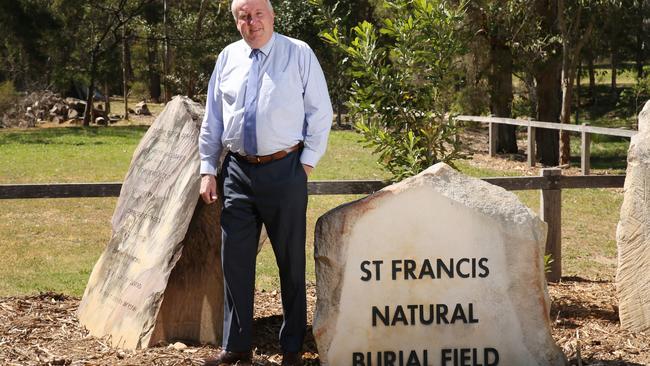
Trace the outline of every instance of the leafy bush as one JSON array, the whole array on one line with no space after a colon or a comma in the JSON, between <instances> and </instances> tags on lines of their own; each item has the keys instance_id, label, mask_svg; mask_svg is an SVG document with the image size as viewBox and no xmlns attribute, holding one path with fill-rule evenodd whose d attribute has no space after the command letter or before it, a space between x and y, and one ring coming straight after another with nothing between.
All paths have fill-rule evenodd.
<instances>
[{"instance_id":1,"label":"leafy bush","mask_svg":"<svg viewBox=\"0 0 650 366\"><path fill-rule=\"evenodd\" d=\"M533 116L533 107L529 99L524 95L515 95L514 98L512 108L512 113L513 117L525 119Z\"/></svg>"},{"instance_id":2,"label":"leafy bush","mask_svg":"<svg viewBox=\"0 0 650 366\"><path fill-rule=\"evenodd\" d=\"M0 83L0 115L1 115L17 103L18 99L18 95L15 89L14 84L10 81L7 81Z\"/></svg>"},{"instance_id":3,"label":"leafy bush","mask_svg":"<svg viewBox=\"0 0 650 366\"><path fill-rule=\"evenodd\" d=\"M620 107L628 106L628 115L635 115L640 112L644 105L645 101L650 95L650 73L648 73L642 78L637 78L635 84L630 88L625 88L621 94L617 106Z\"/></svg>"},{"instance_id":4,"label":"leafy bush","mask_svg":"<svg viewBox=\"0 0 650 366\"><path fill-rule=\"evenodd\" d=\"M348 71L353 79L351 94L347 106L365 143L379 154L381 162L397 180L414 175L438 162L450 163L461 156L459 142L457 138L458 128L454 122L452 113L461 81L460 72L463 51L462 32L463 8L442 0L388 0L383 3L387 11L383 12L383 26L378 29L373 25L364 21L352 29L351 42L347 43L340 34L345 31L335 28L321 34L326 41L342 50L348 58Z\"/></svg>"}]
</instances>

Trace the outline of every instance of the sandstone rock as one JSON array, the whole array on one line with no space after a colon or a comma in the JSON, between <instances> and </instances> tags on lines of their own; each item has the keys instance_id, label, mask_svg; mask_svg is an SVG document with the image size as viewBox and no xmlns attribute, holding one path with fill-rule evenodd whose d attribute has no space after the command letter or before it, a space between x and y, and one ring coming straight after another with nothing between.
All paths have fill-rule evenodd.
<instances>
[{"instance_id":1,"label":"sandstone rock","mask_svg":"<svg viewBox=\"0 0 650 366\"><path fill-rule=\"evenodd\" d=\"M187 349L187 345L181 342L177 342L175 343L170 345L169 347L174 349L177 350L183 350Z\"/></svg>"},{"instance_id":2,"label":"sandstone rock","mask_svg":"<svg viewBox=\"0 0 650 366\"><path fill-rule=\"evenodd\" d=\"M70 120L76 119L80 116L77 110L75 109L69 109L67 115L67 119Z\"/></svg>"},{"instance_id":3,"label":"sandstone rock","mask_svg":"<svg viewBox=\"0 0 650 366\"><path fill-rule=\"evenodd\" d=\"M140 101L142 102L137 103L135 107L134 111L136 115L151 115L151 113L148 108L148 106L145 101Z\"/></svg>"},{"instance_id":4,"label":"sandstone rock","mask_svg":"<svg viewBox=\"0 0 650 366\"><path fill-rule=\"evenodd\" d=\"M624 199L621 209L620 219L617 230L618 264L616 280L619 303L619 316L622 327L631 331L642 332L650 330L650 261L650 187L648 183L650 179L650 101L648 101L639 116L639 133L632 137L628 153L628 161L624 192Z\"/></svg>"},{"instance_id":5,"label":"sandstone rock","mask_svg":"<svg viewBox=\"0 0 650 366\"><path fill-rule=\"evenodd\" d=\"M95 265L79 308L79 320L94 335L100 337L109 336L113 346L129 349L145 347L159 343L182 339L196 343L218 344L221 340L223 308L223 280L220 263L219 205L203 205L199 199L200 178L199 173L198 138L203 111L202 107L187 98L177 97L171 101L149 129L136 150L129 171L126 176L112 221L113 234L105 251Z\"/></svg>"},{"instance_id":6,"label":"sandstone rock","mask_svg":"<svg viewBox=\"0 0 650 366\"><path fill-rule=\"evenodd\" d=\"M65 97L65 102L68 107L73 109L77 111L80 114L84 113L86 102L82 100L70 97L66 98Z\"/></svg>"},{"instance_id":7,"label":"sandstone rock","mask_svg":"<svg viewBox=\"0 0 650 366\"><path fill-rule=\"evenodd\" d=\"M477 179L466 177L444 164L437 164L417 176L393 185L363 199L337 208L325 214L317 222L315 242L317 305L313 329L322 365L332 366L393 364L419 365L566 365L566 358L550 336L550 308L543 266L546 225L511 193Z\"/></svg>"}]
</instances>

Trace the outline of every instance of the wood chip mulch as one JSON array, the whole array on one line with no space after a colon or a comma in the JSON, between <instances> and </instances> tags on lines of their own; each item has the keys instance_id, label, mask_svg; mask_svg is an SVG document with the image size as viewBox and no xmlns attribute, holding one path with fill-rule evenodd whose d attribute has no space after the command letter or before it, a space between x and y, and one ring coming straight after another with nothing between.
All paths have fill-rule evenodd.
<instances>
[{"instance_id":1,"label":"wood chip mulch","mask_svg":"<svg viewBox=\"0 0 650 366\"><path fill-rule=\"evenodd\" d=\"M52 293L45 293L36 296L0 298L0 365L200 365L202 359L214 353L214 347L194 347L182 344L163 345L143 350L131 351L111 348L105 340L90 336L78 322L76 315L79 299ZM595 281L578 278L565 278L561 283L548 285L552 303L551 315L553 337L568 357L572 365L597 365L605 366L624 365L650 365L650 334L634 334L620 328L614 284L606 281ZM281 360L277 337L281 322L280 294L274 291L256 293L255 340L255 355L253 365L279 365ZM305 344L303 360L306 366L319 365L315 342L310 332ZM308 309L310 325L315 303L315 287L310 285L308 291Z\"/></svg>"}]
</instances>

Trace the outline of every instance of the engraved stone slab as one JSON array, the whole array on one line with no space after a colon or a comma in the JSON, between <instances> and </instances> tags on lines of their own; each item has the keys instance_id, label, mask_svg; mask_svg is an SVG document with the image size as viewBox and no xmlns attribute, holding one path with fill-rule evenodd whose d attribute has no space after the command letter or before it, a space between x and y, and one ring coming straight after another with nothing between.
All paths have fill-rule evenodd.
<instances>
[{"instance_id":1,"label":"engraved stone slab","mask_svg":"<svg viewBox=\"0 0 650 366\"><path fill-rule=\"evenodd\" d=\"M444 164L437 164L418 175L388 187L363 199L337 208L325 214L317 222L315 244L317 287L317 304L314 322L314 332L322 365L334 366L345 365L360 366L540 365L566 365L566 358L551 338L549 320L549 302L543 267L546 225L511 193L477 179L466 177Z\"/></svg>"},{"instance_id":2,"label":"engraved stone slab","mask_svg":"<svg viewBox=\"0 0 650 366\"><path fill-rule=\"evenodd\" d=\"M632 138L628 153L626 178L624 188L624 199L621 209L620 220L617 229L618 263L616 279L619 302L619 317L623 328L633 331L642 332L650 330L650 101L648 101L639 116L639 132Z\"/></svg>"},{"instance_id":3,"label":"engraved stone slab","mask_svg":"<svg viewBox=\"0 0 650 366\"><path fill-rule=\"evenodd\" d=\"M130 348L147 347L161 341L182 340L188 342L217 344L221 340L223 308L223 282L220 263L220 250L219 205L198 205L200 181L199 171L198 138L203 110L201 106L184 97L176 97L171 101L149 129L137 148L123 186L112 221L113 234L104 252L93 269L78 312L81 323L94 335L100 337L108 336L113 347Z\"/></svg>"}]
</instances>

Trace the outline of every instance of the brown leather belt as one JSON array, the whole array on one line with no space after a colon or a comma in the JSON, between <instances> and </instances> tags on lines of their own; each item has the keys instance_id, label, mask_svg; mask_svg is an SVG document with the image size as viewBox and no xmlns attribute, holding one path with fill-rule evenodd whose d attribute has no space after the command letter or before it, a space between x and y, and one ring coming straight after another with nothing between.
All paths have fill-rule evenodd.
<instances>
[{"instance_id":1,"label":"brown leather belt","mask_svg":"<svg viewBox=\"0 0 650 366\"><path fill-rule=\"evenodd\" d=\"M265 164L273 161L282 159L289 154L302 148L304 143L302 141L297 144L286 149L278 151L272 154L260 156L256 155L243 155L236 153L234 153L236 157L245 161L251 164Z\"/></svg>"}]
</instances>

